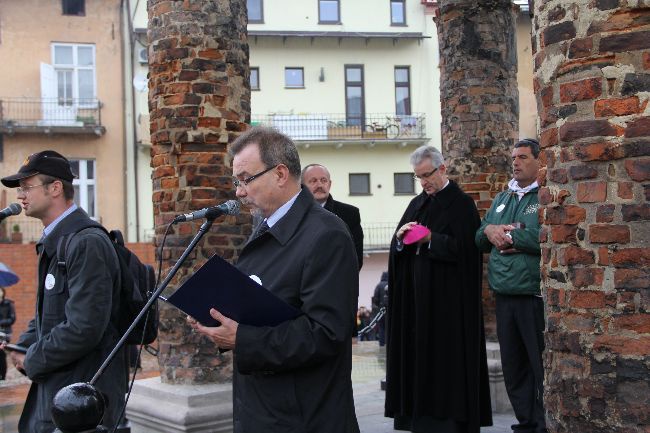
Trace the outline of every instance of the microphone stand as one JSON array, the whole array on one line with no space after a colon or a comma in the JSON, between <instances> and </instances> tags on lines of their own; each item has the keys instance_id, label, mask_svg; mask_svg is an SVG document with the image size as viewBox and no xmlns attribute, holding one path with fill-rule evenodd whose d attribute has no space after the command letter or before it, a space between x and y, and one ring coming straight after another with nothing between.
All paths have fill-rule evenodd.
<instances>
[{"instance_id":1,"label":"microphone stand","mask_svg":"<svg viewBox=\"0 0 650 433\"><path fill-rule=\"evenodd\" d=\"M103 398L93 386L123 346L130 334L170 282L186 259L204 235L208 232L217 216L207 214L205 222L200 226L199 230L160 286L156 289L140 312L104 361L90 381L85 384L71 384L58 391L54 398L53 406L57 404L57 398L66 404L61 409L59 416L55 417L56 408L53 408L53 416L56 426L64 432L78 432L85 431L87 427L82 430L77 430L75 426L67 422L82 423L77 425L83 425L84 421L88 420L87 416L97 416L97 407L90 408L81 406L88 404L87 393ZM98 423L103 417L103 407L100 414ZM57 419L60 415L59 420L67 425L59 425ZM79 386L84 388L81 393L86 395L80 395Z\"/></svg>"}]
</instances>

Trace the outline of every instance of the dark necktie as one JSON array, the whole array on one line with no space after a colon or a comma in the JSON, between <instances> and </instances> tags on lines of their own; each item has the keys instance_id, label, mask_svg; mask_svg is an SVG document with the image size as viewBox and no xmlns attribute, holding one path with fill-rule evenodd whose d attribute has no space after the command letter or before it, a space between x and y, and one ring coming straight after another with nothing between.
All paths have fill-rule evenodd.
<instances>
[{"instance_id":1,"label":"dark necktie","mask_svg":"<svg viewBox=\"0 0 650 433\"><path fill-rule=\"evenodd\" d=\"M255 238L259 237L269 230L270 227L268 225L265 219L258 227L256 233Z\"/></svg>"}]
</instances>

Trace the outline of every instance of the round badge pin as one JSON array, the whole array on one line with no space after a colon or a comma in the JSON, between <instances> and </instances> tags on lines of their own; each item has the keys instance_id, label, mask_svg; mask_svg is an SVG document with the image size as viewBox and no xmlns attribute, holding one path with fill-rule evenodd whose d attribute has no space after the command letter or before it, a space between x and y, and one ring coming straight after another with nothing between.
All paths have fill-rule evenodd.
<instances>
[{"instance_id":1,"label":"round badge pin","mask_svg":"<svg viewBox=\"0 0 650 433\"><path fill-rule=\"evenodd\" d=\"M56 283L55 277L51 274L47 274L47 275L45 279L45 289L48 290L49 290L53 289Z\"/></svg>"}]
</instances>

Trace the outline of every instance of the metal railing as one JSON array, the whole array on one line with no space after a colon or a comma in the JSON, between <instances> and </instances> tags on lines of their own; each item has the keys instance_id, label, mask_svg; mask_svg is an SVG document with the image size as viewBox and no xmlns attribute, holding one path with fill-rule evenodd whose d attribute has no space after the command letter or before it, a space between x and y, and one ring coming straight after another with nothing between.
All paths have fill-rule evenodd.
<instances>
[{"instance_id":1,"label":"metal railing","mask_svg":"<svg viewBox=\"0 0 650 433\"><path fill-rule=\"evenodd\" d=\"M40 220L32 219L23 219L23 217L9 217L0 224L0 243L10 242L11 240L12 233L19 232L22 234L22 239L21 243L37 242L42 237L43 231L43 225Z\"/></svg>"},{"instance_id":2,"label":"metal railing","mask_svg":"<svg viewBox=\"0 0 650 433\"><path fill-rule=\"evenodd\" d=\"M262 116L253 116L251 122L252 126L259 125L272 127L298 141L329 141L362 140L420 140L426 138L425 115L421 113L417 113L410 115L400 115L381 113L368 113L362 116L351 117L342 114L298 113L278 113Z\"/></svg>"},{"instance_id":3,"label":"metal railing","mask_svg":"<svg viewBox=\"0 0 650 433\"><path fill-rule=\"evenodd\" d=\"M58 132L92 132L101 136L105 130L101 123L101 102L97 99L45 98L0 98L0 126L2 132L11 133L24 131L31 132L41 131L46 133L54 129Z\"/></svg>"},{"instance_id":4,"label":"metal railing","mask_svg":"<svg viewBox=\"0 0 650 433\"><path fill-rule=\"evenodd\" d=\"M393 236L397 227L397 223L366 223L362 225L364 236L364 251L377 251L388 250Z\"/></svg>"}]
</instances>

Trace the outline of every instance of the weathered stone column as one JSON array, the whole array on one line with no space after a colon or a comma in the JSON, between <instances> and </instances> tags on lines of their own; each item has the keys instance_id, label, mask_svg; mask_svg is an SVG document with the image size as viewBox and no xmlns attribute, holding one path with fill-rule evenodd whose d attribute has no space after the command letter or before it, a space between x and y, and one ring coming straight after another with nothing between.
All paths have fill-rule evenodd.
<instances>
[{"instance_id":1,"label":"weathered stone column","mask_svg":"<svg viewBox=\"0 0 650 433\"><path fill-rule=\"evenodd\" d=\"M648 243L650 236L650 106L650 7L641 2L621 0L549 1L535 0L534 39L538 51L535 58L535 84L544 156L548 166L546 187L540 191L540 201L543 205L542 262L543 291L546 299L545 403L549 428L553 432L629 432L648 431L650 424L650 250Z\"/></svg>"},{"instance_id":2,"label":"weathered stone column","mask_svg":"<svg viewBox=\"0 0 650 433\"><path fill-rule=\"evenodd\" d=\"M510 0L441 0L440 13L436 20L440 48L442 127L442 151L449 167L448 173L475 199L482 216L488 208L494 196L504 188L511 174L510 153L515 140L518 136L518 117L517 58L515 31L515 10ZM485 283L484 296L484 311L486 319L486 333L490 339L496 339L493 298Z\"/></svg>"},{"instance_id":3,"label":"weathered stone column","mask_svg":"<svg viewBox=\"0 0 650 433\"><path fill-rule=\"evenodd\" d=\"M149 102L151 125L154 211L157 246L161 243L166 226L176 215L220 203L234 197L230 166L226 158L226 148L246 126L250 118L250 99L246 9L244 0L200 0L186 1L148 0L150 83ZM147 427L136 431L228 431L232 426L230 385L201 387L197 384L228 383L232 374L231 352L220 354L211 342L191 331L185 320L185 314L161 302L159 357L162 383L157 379L142 384L135 394L141 398L132 407L129 418ZM215 253L227 259L234 259L251 229L249 215L218 219L173 281L174 288ZM202 221L177 224L167 238L163 259L163 276L168 272L190 242Z\"/></svg>"}]
</instances>

